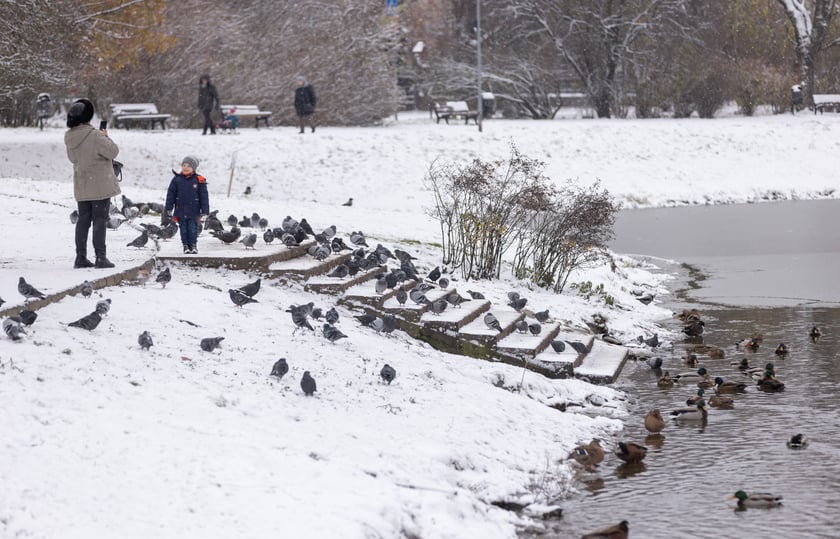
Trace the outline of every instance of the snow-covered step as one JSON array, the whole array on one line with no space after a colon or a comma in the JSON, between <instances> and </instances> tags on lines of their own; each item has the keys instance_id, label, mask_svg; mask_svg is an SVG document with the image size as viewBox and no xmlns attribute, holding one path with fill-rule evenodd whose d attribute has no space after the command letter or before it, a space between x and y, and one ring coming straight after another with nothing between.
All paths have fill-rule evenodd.
<instances>
[{"instance_id":1,"label":"snow-covered step","mask_svg":"<svg viewBox=\"0 0 840 539\"><path fill-rule=\"evenodd\" d=\"M497 349L504 354L513 355L522 358L532 358L548 347L550 342L555 338L560 329L560 323L547 323L542 325L541 331L538 335L534 335L529 332L522 333L518 331L514 331L497 342ZM529 320L530 324L536 322L535 320Z\"/></svg>"},{"instance_id":2,"label":"snow-covered step","mask_svg":"<svg viewBox=\"0 0 840 539\"><path fill-rule=\"evenodd\" d=\"M473 300L463 303L457 307L449 305L445 311L438 315L428 311L424 312L420 318L420 323L425 327L437 330L449 330L456 331L475 320L486 311L490 309L490 302L486 300Z\"/></svg>"},{"instance_id":3,"label":"snow-covered step","mask_svg":"<svg viewBox=\"0 0 840 539\"><path fill-rule=\"evenodd\" d=\"M607 343L599 339L595 339L588 354L584 356L580 366L575 368L575 377L584 378L594 383L612 383L621 371L628 357L628 351L626 347Z\"/></svg>"},{"instance_id":4,"label":"snow-covered step","mask_svg":"<svg viewBox=\"0 0 840 539\"><path fill-rule=\"evenodd\" d=\"M274 277L290 277L300 279L308 279L315 275L326 273L333 269L336 266L344 262L351 256L350 253L332 253L325 259L320 261L305 253L304 248L304 255L278 262L273 263L269 266L269 270Z\"/></svg>"},{"instance_id":5,"label":"snow-covered step","mask_svg":"<svg viewBox=\"0 0 840 539\"><path fill-rule=\"evenodd\" d=\"M296 247L288 247L276 241L271 244L265 244L259 237L254 249L247 249L237 241L230 244L226 244L215 238L202 235L198 243L199 254L184 254L182 246L177 235L174 239L158 242L159 250L157 254L158 260L167 261L177 261L191 266L214 267L226 267L231 269L268 272L273 264L277 264L304 256L308 256L305 250L315 242L310 241Z\"/></svg>"},{"instance_id":6,"label":"snow-covered step","mask_svg":"<svg viewBox=\"0 0 840 539\"><path fill-rule=\"evenodd\" d=\"M318 293L337 294L347 290L356 285L370 281L377 275L384 271L382 266L378 266L367 270L358 272L354 275L341 278L331 277L327 273L316 275L308 279L304 288L306 291L310 291Z\"/></svg>"},{"instance_id":7,"label":"snow-covered step","mask_svg":"<svg viewBox=\"0 0 840 539\"><path fill-rule=\"evenodd\" d=\"M508 308L500 308L497 306L490 309L490 312L496 317L500 324L502 330L498 331L490 328L484 323L484 315L477 317L477 319L461 328L459 333L462 338L473 340L485 343L496 342L508 335L514 330L514 324L525 317L524 313L520 313Z\"/></svg>"},{"instance_id":8,"label":"snow-covered step","mask_svg":"<svg viewBox=\"0 0 840 539\"><path fill-rule=\"evenodd\" d=\"M594 341L594 335L587 333L579 333L563 331L559 331L552 340L562 343L557 347L561 351L556 351L550 341L545 349L538 353L534 358L529 360L529 366L544 373L548 376L561 377L572 377L575 373L575 367L579 366L585 356L591 348Z\"/></svg>"}]
</instances>

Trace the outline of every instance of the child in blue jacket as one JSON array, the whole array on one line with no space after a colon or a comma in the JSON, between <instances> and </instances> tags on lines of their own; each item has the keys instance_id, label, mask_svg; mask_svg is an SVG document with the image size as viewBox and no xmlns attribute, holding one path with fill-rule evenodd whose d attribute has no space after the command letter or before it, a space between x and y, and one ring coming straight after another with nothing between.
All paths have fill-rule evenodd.
<instances>
[{"instance_id":1,"label":"child in blue jacket","mask_svg":"<svg viewBox=\"0 0 840 539\"><path fill-rule=\"evenodd\" d=\"M209 213L209 200L206 179L196 173L199 162L197 158L188 155L182 161L181 172L175 174L170 183L166 198L165 209L179 225L180 232L184 254L197 254L197 239L201 217Z\"/></svg>"}]
</instances>

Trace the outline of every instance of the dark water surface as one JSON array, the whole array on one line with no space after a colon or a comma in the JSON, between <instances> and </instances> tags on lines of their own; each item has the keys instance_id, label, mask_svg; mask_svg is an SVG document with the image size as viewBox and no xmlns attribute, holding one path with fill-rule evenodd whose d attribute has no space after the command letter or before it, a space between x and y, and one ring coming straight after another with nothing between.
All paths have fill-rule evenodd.
<instances>
[{"instance_id":1,"label":"dark water surface","mask_svg":"<svg viewBox=\"0 0 840 539\"><path fill-rule=\"evenodd\" d=\"M673 297L665 305L675 311L688 307L699 308L707 325L701 341L725 349L725 359L698 358L712 375L750 383L746 393L734 395L734 410L710 409L706 427L670 423L660 437L647 434L642 421L647 410L658 407L662 412L685 406L685 400L696 393L696 385L659 389L656 384L658 373L642 362L629 362L615 386L628 393L631 413L618 439L637 441L650 448L642 467L631 469L610 454L595 473L581 473L578 493L563 502L564 515L554 537L574 537L626 518L633 538L764 538L840 538L840 403L840 280L837 276L840 265L840 201L827 201L638 211L621 215L614 250L688 261L708 276L693 288L674 283L687 297ZM787 385L783 393L762 393L730 363L745 357L758 367L773 361L779 379ZM785 497L781 508L735 511L735 501L727 498L737 491L768 492ZM684 360L687 343L681 339L657 352L671 374L690 370ZM765 338L756 353L739 350L734 343L758 333ZM787 449L786 439L799 431L811 440L806 450ZM783 341L792 351L783 359L773 353ZM807 336L815 324L824 334L817 342ZM678 329L677 320L664 323ZM610 450L618 440L607 440Z\"/></svg>"}]
</instances>

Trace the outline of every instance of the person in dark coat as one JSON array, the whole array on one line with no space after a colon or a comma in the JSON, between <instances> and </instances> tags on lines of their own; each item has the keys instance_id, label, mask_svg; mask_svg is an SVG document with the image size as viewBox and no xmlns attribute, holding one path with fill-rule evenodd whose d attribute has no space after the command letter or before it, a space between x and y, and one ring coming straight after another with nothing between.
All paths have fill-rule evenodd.
<instances>
[{"instance_id":1,"label":"person in dark coat","mask_svg":"<svg viewBox=\"0 0 840 539\"><path fill-rule=\"evenodd\" d=\"M314 89L302 75L296 78L296 85L294 97L294 105L298 120L300 133L304 133L304 125L308 122L313 133L315 130L315 126L313 122L312 116L315 111L316 103L316 97Z\"/></svg>"},{"instance_id":2,"label":"person in dark coat","mask_svg":"<svg viewBox=\"0 0 840 539\"><path fill-rule=\"evenodd\" d=\"M182 161L181 172L175 174L169 185L165 205L165 210L179 225L184 254L197 254L197 239L200 221L203 215L209 215L209 200L206 179L196 173L199 162L197 158L188 155Z\"/></svg>"},{"instance_id":3,"label":"person in dark coat","mask_svg":"<svg viewBox=\"0 0 840 539\"><path fill-rule=\"evenodd\" d=\"M110 198L121 193L112 163L119 153L119 148L109 137L106 130L98 130L89 124L94 115L94 105L87 99L78 99L69 109L66 123L68 130L65 134L64 139L68 158L73 163L74 175L74 196L77 202L78 219L75 230L76 255L74 268L113 268L114 264L106 258L106 225L109 216ZM88 234L92 224L92 240L96 258L93 264L87 257Z\"/></svg>"},{"instance_id":4,"label":"person in dark coat","mask_svg":"<svg viewBox=\"0 0 840 539\"><path fill-rule=\"evenodd\" d=\"M215 126L211 118L211 112L220 107L219 98L216 88L211 82L209 74L205 74L200 77L198 100L198 107L202 112L204 116L204 123L203 134L205 136L209 127L211 134L215 134Z\"/></svg>"}]
</instances>

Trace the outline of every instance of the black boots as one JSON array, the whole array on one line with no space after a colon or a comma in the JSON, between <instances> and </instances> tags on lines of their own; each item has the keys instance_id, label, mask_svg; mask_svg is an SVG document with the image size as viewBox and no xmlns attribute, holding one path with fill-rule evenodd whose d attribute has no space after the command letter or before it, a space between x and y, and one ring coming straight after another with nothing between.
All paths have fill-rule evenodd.
<instances>
[{"instance_id":1,"label":"black boots","mask_svg":"<svg viewBox=\"0 0 840 539\"><path fill-rule=\"evenodd\" d=\"M74 269L89 268L94 267L94 264L87 259L85 254L77 254L74 264Z\"/></svg>"},{"instance_id":2,"label":"black boots","mask_svg":"<svg viewBox=\"0 0 840 539\"><path fill-rule=\"evenodd\" d=\"M111 262L104 256L98 257L97 256L94 266L101 269L104 268L113 268L116 266Z\"/></svg>"}]
</instances>

